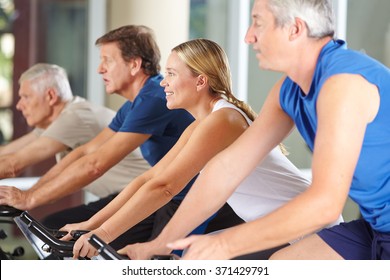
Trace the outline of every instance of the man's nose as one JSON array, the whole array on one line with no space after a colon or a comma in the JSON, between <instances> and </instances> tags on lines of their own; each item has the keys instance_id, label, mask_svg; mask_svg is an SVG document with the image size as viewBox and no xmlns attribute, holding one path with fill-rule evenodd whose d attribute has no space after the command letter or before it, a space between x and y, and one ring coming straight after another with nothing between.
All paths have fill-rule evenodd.
<instances>
[{"instance_id":1,"label":"man's nose","mask_svg":"<svg viewBox=\"0 0 390 280\"><path fill-rule=\"evenodd\" d=\"M252 44L256 42L256 36L255 38L253 31L252 33L252 28L251 25L248 29L244 39L246 44Z\"/></svg>"},{"instance_id":2,"label":"man's nose","mask_svg":"<svg viewBox=\"0 0 390 280\"><path fill-rule=\"evenodd\" d=\"M105 71L103 66L102 63L100 63L97 68L97 72L100 74L104 73Z\"/></svg>"},{"instance_id":3,"label":"man's nose","mask_svg":"<svg viewBox=\"0 0 390 280\"><path fill-rule=\"evenodd\" d=\"M16 107L16 109L20 111L22 110L22 100L21 99L17 102Z\"/></svg>"}]
</instances>

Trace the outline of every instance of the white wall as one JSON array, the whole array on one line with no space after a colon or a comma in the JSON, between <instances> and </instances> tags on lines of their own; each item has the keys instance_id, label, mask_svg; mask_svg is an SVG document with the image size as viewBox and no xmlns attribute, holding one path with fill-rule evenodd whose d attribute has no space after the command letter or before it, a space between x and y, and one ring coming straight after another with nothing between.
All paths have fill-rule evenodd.
<instances>
[{"instance_id":1,"label":"white wall","mask_svg":"<svg viewBox=\"0 0 390 280\"><path fill-rule=\"evenodd\" d=\"M107 30L111 30L121 26L130 24L145 25L153 29L155 33L157 42L160 48L162 58L161 61L162 73L165 66L165 63L171 49L178 44L188 39L189 27L189 0L137 0L108 0L108 15ZM111 96L107 98L107 106L117 110L124 100L121 96Z\"/></svg>"}]
</instances>

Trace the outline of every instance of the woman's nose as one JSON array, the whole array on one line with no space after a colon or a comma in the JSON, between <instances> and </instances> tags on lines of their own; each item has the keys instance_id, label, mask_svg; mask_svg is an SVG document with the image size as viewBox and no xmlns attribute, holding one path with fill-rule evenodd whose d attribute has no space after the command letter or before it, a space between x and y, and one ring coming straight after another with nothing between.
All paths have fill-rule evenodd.
<instances>
[{"instance_id":1,"label":"woman's nose","mask_svg":"<svg viewBox=\"0 0 390 280\"><path fill-rule=\"evenodd\" d=\"M162 87L165 87L167 84L165 78L160 82L160 86Z\"/></svg>"}]
</instances>

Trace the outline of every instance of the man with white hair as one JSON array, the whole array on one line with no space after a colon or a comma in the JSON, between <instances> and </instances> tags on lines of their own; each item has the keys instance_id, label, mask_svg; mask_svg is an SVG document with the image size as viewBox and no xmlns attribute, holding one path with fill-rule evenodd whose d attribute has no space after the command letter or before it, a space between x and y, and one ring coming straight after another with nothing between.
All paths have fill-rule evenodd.
<instances>
[{"instance_id":1,"label":"man with white hair","mask_svg":"<svg viewBox=\"0 0 390 280\"><path fill-rule=\"evenodd\" d=\"M32 131L6 145L0 147L0 178L16 177L27 167L41 162L53 156L59 161L71 151L88 142L108 126L115 115L114 110L92 104L83 98L73 95L65 69L53 64L39 63L26 70L19 79L20 88L19 93L20 98L15 108L21 111L29 126L34 127ZM97 196L102 197L118 192L131 178L137 176L150 168L149 164L145 161L139 149L131 153L105 176L89 185L87 189Z\"/></svg>"}]
</instances>

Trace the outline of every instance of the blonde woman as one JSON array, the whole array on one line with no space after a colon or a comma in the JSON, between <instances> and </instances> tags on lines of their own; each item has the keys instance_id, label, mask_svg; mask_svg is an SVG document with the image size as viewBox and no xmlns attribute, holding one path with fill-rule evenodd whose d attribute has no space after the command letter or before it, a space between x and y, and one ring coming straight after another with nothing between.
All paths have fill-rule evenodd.
<instances>
[{"instance_id":1,"label":"blonde woman","mask_svg":"<svg viewBox=\"0 0 390 280\"><path fill-rule=\"evenodd\" d=\"M165 90L168 109L184 109L191 113L196 120L185 131L177 143L159 163L132 182L107 206L86 222L79 224L66 226L64 230L81 229L93 230L78 240L74 246L74 258L97 255L96 251L88 242L88 237L93 233L97 235L107 243L111 242L127 230L151 215L156 215L154 221L160 232L172 216L183 198L174 197L183 190L184 186L200 172L209 160L236 140L249 126L256 116L249 106L234 97L231 87L231 74L226 54L218 44L206 39L197 39L181 44L173 49L167 61L165 77L161 83ZM309 183L287 159L277 147L269 159L277 165L288 166L282 170L294 175L298 188L295 193L303 191ZM198 213L199 209L204 206L200 200L193 210L194 214ZM164 217L164 226L156 217ZM274 180L272 176L267 176L265 180ZM160 233L154 232L150 240ZM213 214L212 213L201 221L203 222ZM136 243L128 239L128 244ZM215 210L222 206L222 202Z\"/></svg>"}]
</instances>

